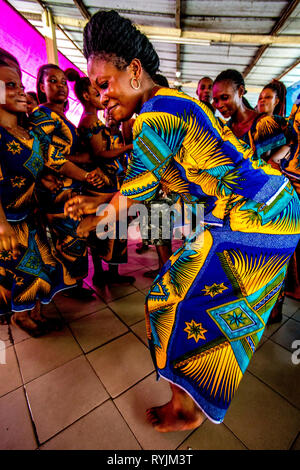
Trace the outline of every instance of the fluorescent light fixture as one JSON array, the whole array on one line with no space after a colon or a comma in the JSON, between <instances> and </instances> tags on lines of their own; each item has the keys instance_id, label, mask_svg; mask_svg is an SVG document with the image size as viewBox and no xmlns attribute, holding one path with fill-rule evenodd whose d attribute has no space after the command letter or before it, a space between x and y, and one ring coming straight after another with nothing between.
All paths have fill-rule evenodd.
<instances>
[{"instance_id":1,"label":"fluorescent light fixture","mask_svg":"<svg viewBox=\"0 0 300 470\"><path fill-rule=\"evenodd\" d=\"M193 38L176 37L172 36L154 35L148 35L148 39L151 41L155 42L170 43L176 44L197 45L202 45L209 46L211 42L210 40L205 40Z\"/></svg>"}]
</instances>

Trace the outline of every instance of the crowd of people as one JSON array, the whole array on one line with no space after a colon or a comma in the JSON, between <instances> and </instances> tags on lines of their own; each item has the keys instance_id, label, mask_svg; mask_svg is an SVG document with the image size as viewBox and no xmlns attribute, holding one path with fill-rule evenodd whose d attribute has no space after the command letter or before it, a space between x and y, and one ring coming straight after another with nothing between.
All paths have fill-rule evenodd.
<instances>
[{"instance_id":1,"label":"crowd of people","mask_svg":"<svg viewBox=\"0 0 300 470\"><path fill-rule=\"evenodd\" d=\"M42 305L50 302L57 292L89 301L94 291L83 287L83 279L87 276L89 248L94 268L93 284L99 287L114 283L134 283L134 277L120 275L118 265L127 262L127 238L101 238L95 228L104 218L110 227L110 215L127 218L128 207L137 202L161 210L162 206L202 204L205 217L183 241L181 247L172 254L172 238L151 237L151 219L141 222L149 229L138 249L142 253L150 243L156 246L159 269L150 274L154 279L145 301L147 337L157 374L170 382L173 398L165 405L147 410L148 419L157 430L163 432L196 428L208 416L214 423L222 422L234 395L261 338L266 324L281 320L283 298L286 294L300 300L299 267L300 207L299 203L300 103L296 102L290 116L286 117L286 91L282 82L274 80L262 89L255 110L247 101L244 79L238 71L229 69L222 72L214 79L207 77L200 78L197 90L198 100L170 87L166 79L159 74L159 58L151 43L131 22L114 11L100 11L91 18L84 29L84 52L88 66L88 77L80 77L72 68L65 71L53 64L42 65L37 72L36 90L25 93L18 59L0 49L0 79L5 85L5 98L0 105L0 270L0 316L37 338L63 326L60 321L48 318L43 314ZM77 129L67 116L69 82L74 82L75 93L84 109ZM110 212L97 210L100 204L109 204L114 210ZM104 275L102 261L109 263ZM99 110L104 110L103 120L99 119ZM120 203L120 197L126 198L126 205Z\"/></svg>"}]
</instances>

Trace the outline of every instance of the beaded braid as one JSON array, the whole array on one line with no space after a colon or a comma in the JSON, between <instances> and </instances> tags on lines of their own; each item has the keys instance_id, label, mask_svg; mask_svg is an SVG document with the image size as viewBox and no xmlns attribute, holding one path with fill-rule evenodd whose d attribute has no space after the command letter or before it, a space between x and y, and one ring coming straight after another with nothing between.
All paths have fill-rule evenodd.
<instances>
[{"instance_id":1,"label":"beaded braid","mask_svg":"<svg viewBox=\"0 0 300 470\"><path fill-rule=\"evenodd\" d=\"M131 62L135 58L139 59L144 70L152 77L159 69L159 58L153 46L146 36L135 27L130 20L120 16L115 10L108 11L99 11L94 14L84 29L84 54L87 60L91 56L97 56L113 62L116 67L120 70L125 69Z\"/></svg>"}]
</instances>

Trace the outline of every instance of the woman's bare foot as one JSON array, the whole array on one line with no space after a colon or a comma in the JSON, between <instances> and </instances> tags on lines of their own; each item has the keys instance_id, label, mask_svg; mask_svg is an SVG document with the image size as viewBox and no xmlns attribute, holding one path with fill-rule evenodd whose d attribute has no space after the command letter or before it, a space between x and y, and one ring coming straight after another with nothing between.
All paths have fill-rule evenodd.
<instances>
[{"instance_id":1,"label":"woman's bare foot","mask_svg":"<svg viewBox=\"0 0 300 470\"><path fill-rule=\"evenodd\" d=\"M51 318L47 317L42 314L42 309L41 304L38 300L35 306L30 312L30 319L38 325L40 329L41 329L46 332L45 333L53 331L58 331L62 329L63 327L63 322L58 318Z\"/></svg>"},{"instance_id":2,"label":"woman's bare foot","mask_svg":"<svg viewBox=\"0 0 300 470\"><path fill-rule=\"evenodd\" d=\"M200 426L206 417L188 394L178 387L170 383L173 394L171 401L165 405L151 408L146 411L148 420L157 431L162 432L182 431L187 430L194 429Z\"/></svg>"},{"instance_id":3,"label":"woman's bare foot","mask_svg":"<svg viewBox=\"0 0 300 470\"><path fill-rule=\"evenodd\" d=\"M15 312L11 317L11 323L26 332L33 337L39 337L46 333L45 332L44 329L39 326L33 319L31 319L28 311L24 311L26 312Z\"/></svg>"}]
</instances>

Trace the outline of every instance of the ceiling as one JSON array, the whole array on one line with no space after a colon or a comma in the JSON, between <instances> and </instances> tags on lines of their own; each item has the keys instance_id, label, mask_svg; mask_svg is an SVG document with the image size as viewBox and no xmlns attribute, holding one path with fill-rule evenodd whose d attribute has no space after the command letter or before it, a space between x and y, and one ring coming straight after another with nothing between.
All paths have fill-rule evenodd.
<instances>
[{"instance_id":1,"label":"ceiling","mask_svg":"<svg viewBox=\"0 0 300 470\"><path fill-rule=\"evenodd\" d=\"M8 0L9 3L43 34L45 32L42 19L42 14L45 8L50 12L56 27L56 38L58 50L85 73L86 61L82 53L83 43L83 27L92 14L101 9L107 10L114 9L122 15L131 19L152 41L160 58L160 72L166 76L172 86L181 85L183 90L194 97L199 78L207 75L214 79L218 73L227 68L233 68L243 73L248 91L247 98L254 103L261 88L274 78L282 79L288 88L300 79L300 0L179 0L152 0L148 3L134 0L95 0Z\"/></svg>"}]
</instances>

